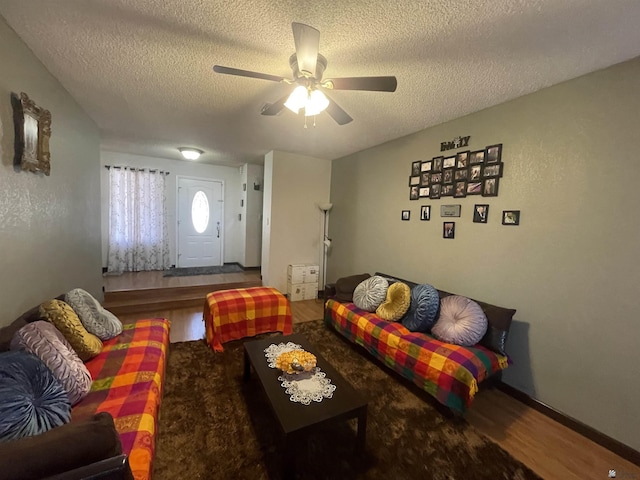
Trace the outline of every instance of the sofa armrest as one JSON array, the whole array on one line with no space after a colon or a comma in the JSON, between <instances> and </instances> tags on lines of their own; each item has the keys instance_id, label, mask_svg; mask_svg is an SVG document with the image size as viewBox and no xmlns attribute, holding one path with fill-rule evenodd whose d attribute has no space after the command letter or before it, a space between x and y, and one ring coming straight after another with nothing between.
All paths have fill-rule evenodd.
<instances>
[{"instance_id":1,"label":"sofa armrest","mask_svg":"<svg viewBox=\"0 0 640 480\"><path fill-rule=\"evenodd\" d=\"M119 436L115 428L113 417L109 413L101 412L86 420L73 421L38 435L0 443L0 469L2 480L34 480L56 475L121 455L122 449Z\"/></svg>"},{"instance_id":2,"label":"sofa armrest","mask_svg":"<svg viewBox=\"0 0 640 480\"><path fill-rule=\"evenodd\" d=\"M123 454L109 458L66 472L44 479L46 480L132 480L134 478L129 465L127 456Z\"/></svg>"},{"instance_id":3,"label":"sofa armrest","mask_svg":"<svg viewBox=\"0 0 640 480\"><path fill-rule=\"evenodd\" d=\"M329 299L335 296L336 294L336 285L332 283L324 285L323 298L324 304Z\"/></svg>"}]
</instances>

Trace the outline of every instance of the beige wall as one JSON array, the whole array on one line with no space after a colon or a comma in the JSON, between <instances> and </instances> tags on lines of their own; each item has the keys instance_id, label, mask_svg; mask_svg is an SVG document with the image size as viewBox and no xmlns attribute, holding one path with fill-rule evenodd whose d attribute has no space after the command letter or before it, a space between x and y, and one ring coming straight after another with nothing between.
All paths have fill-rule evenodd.
<instances>
[{"instance_id":1,"label":"beige wall","mask_svg":"<svg viewBox=\"0 0 640 480\"><path fill-rule=\"evenodd\" d=\"M73 288L80 286L102 300L102 282L100 259L99 134L97 127L0 17L0 272L0 326L8 324L27 309ZM12 92L24 92L40 106L49 110L52 114L51 159L51 175L34 174L14 168L14 129L10 96Z\"/></svg>"},{"instance_id":2,"label":"beige wall","mask_svg":"<svg viewBox=\"0 0 640 480\"><path fill-rule=\"evenodd\" d=\"M327 202L329 197L331 173L331 162L317 158L276 151L266 154L264 171L265 181L263 217L262 275L264 284L286 292L287 276L287 265L298 263L309 263L320 264L322 212L318 209L318 204Z\"/></svg>"},{"instance_id":3,"label":"beige wall","mask_svg":"<svg viewBox=\"0 0 640 480\"><path fill-rule=\"evenodd\" d=\"M239 262L241 257L241 246L240 239L243 234L241 223L238 219L238 215L241 211L240 203L241 193L241 177L239 168L220 166L183 161L106 151L101 151L101 165L121 165L164 170L169 172L167 179L167 221L172 264L176 264L177 255L176 251L177 203L176 199L177 187L176 176L194 177L213 180L220 180L224 182L224 236L223 254L225 263ZM108 172L106 168L101 168L102 224L102 266L107 267L108 253L109 205L109 189Z\"/></svg>"},{"instance_id":4,"label":"beige wall","mask_svg":"<svg viewBox=\"0 0 640 480\"><path fill-rule=\"evenodd\" d=\"M328 280L355 273L382 271L518 310L507 348L515 363L505 373L505 381L556 409L636 449L640 449L640 418L637 414L640 385L637 381L640 330L637 317L640 276L640 225L637 209L640 204L638 145L640 122L640 62L639 58L332 162L331 200L334 204L330 219L333 246L329 259ZM408 201L408 184L411 162L439 155L440 142L471 134L471 150L503 142L504 177L500 184L498 197ZM462 204L462 216L456 219L456 239L442 239L441 204ZM472 223L473 203L490 203L489 224ZM521 209L521 226L502 227L500 217L504 209ZM421 205L432 205L431 222L419 221L419 209ZM411 209L411 222L402 222L399 217L402 209Z\"/></svg>"},{"instance_id":5,"label":"beige wall","mask_svg":"<svg viewBox=\"0 0 640 480\"><path fill-rule=\"evenodd\" d=\"M247 267L256 267L260 266L261 253L263 200L264 169L262 165L245 164L242 168L242 178L241 183L246 185L246 190L241 191L242 206L240 210L242 214L242 218L240 222L242 230L241 241L241 257L239 261L242 266ZM259 190L254 190L254 184L259 185Z\"/></svg>"}]
</instances>

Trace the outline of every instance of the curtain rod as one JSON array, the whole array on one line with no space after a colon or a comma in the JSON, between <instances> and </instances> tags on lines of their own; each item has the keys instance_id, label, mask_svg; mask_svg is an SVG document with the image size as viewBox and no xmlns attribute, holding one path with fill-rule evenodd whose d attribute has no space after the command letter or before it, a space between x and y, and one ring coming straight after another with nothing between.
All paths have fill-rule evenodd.
<instances>
[{"instance_id":1,"label":"curtain rod","mask_svg":"<svg viewBox=\"0 0 640 480\"><path fill-rule=\"evenodd\" d=\"M104 167L107 169L113 168L116 169L128 169L134 171L144 171L148 170L151 174L152 173L158 172L162 174L168 175L171 173L168 171L164 171L156 169L138 168L137 167L117 166L105 165Z\"/></svg>"}]
</instances>

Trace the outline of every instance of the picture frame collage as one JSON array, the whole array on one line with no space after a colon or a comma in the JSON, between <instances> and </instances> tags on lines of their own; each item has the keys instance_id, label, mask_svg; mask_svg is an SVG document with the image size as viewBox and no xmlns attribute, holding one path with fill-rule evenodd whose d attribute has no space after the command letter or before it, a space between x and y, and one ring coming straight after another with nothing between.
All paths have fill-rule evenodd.
<instances>
[{"instance_id":1,"label":"picture frame collage","mask_svg":"<svg viewBox=\"0 0 640 480\"><path fill-rule=\"evenodd\" d=\"M485 197L498 197L499 183L503 175L504 165L502 161L502 144L493 144L480 150L459 152L453 155L434 157L430 160L418 160L412 162L409 180L409 200L417 200L426 198L435 199L446 197L463 198L467 196L478 195Z\"/></svg>"},{"instance_id":2,"label":"picture frame collage","mask_svg":"<svg viewBox=\"0 0 640 480\"><path fill-rule=\"evenodd\" d=\"M444 219L443 224L443 238L448 239L455 239L455 234L456 222L449 219L450 218L461 217L461 205L440 205L440 217ZM490 204L473 204L472 220L474 223L488 224ZM502 225L511 226L518 226L520 223L520 210L503 210L501 215ZM420 221L431 221L431 205L422 205L420 208ZM410 221L411 215L411 210L402 210L402 221Z\"/></svg>"}]
</instances>

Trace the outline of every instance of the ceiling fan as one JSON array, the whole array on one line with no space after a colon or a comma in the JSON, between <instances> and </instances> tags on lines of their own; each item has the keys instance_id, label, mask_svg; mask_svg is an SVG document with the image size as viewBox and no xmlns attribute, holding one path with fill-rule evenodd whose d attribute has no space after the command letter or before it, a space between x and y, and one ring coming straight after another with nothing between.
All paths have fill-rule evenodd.
<instances>
[{"instance_id":1,"label":"ceiling fan","mask_svg":"<svg viewBox=\"0 0 640 480\"><path fill-rule=\"evenodd\" d=\"M270 116L279 114L285 106L296 113L304 112L305 116L316 115L326 109L327 113L340 125L347 124L353 120L343 109L327 96L324 90L349 90L395 92L397 85L396 76L353 77L337 78L322 80L323 74L328 62L325 57L318 53L320 32L311 26L294 22L292 26L295 45L295 53L290 56L289 63L293 73L292 79L268 74L216 65L212 69L218 73L248 77L289 84L297 86L293 91L271 104L267 104L262 110L260 114Z\"/></svg>"}]
</instances>

